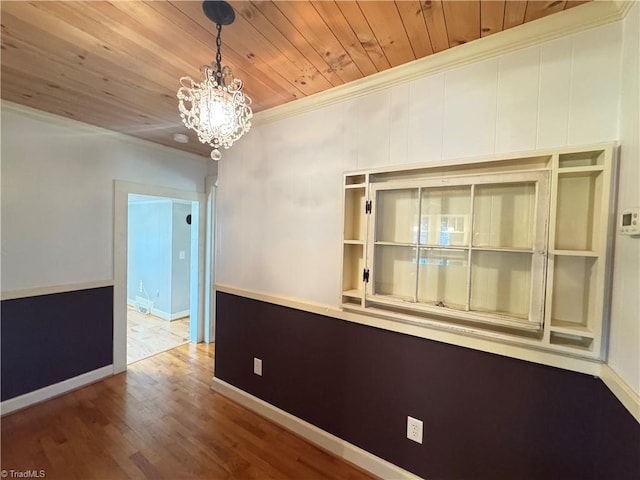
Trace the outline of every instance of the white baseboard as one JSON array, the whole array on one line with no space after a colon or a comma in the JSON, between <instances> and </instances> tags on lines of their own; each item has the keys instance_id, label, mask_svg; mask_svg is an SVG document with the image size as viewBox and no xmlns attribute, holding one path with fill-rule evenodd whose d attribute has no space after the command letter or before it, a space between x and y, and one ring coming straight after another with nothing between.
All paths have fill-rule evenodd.
<instances>
[{"instance_id":1,"label":"white baseboard","mask_svg":"<svg viewBox=\"0 0 640 480\"><path fill-rule=\"evenodd\" d=\"M610 366L605 364L601 369L601 373L600 377L605 384L639 423L640 423L640 395L633 390Z\"/></svg>"},{"instance_id":2,"label":"white baseboard","mask_svg":"<svg viewBox=\"0 0 640 480\"><path fill-rule=\"evenodd\" d=\"M337 437L274 406L215 377L211 389L219 393L305 439L323 449L381 478L406 479L418 479L421 478L399 467Z\"/></svg>"},{"instance_id":3,"label":"white baseboard","mask_svg":"<svg viewBox=\"0 0 640 480\"><path fill-rule=\"evenodd\" d=\"M170 316L170 321L173 321L182 318L191 316L190 315L190 310L187 309L187 310L180 311L172 314Z\"/></svg>"},{"instance_id":4,"label":"white baseboard","mask_svg":"<svg viewBox=\"0 0 640 480\"><path fill-rule=\"evenodd\" d=\"M169 321L177 320L177 319L185 317L190 316L190 311L186 310L178 312L172 314L155 308L151 308L151 314L164 320Z\"/></svg>"},{"instance_id":5,"label":"white baseboard","mask_svg":"<svg viewBox=\"0 0 640 480\"><path fill-rule=\"evenodd\" d=\"M190 317L190 311L189 309L181 311L171 314L162 310L153 307L153 302L150 303L152 307L150 313L155 316L168 321L172 321L186 317ZM127 301L127 305L132 308L136 309L139 302L135 300L128 298Z\"/></svg>"},{"instance_id":6,"label":"white baseboard","mask_svg":"<svg viewBox=\"0 0 640 480\"><path fill-rule=\"evenodd\" d=\"M63 394L95 382L113 374L113 365L109 365L60 382L4 401L0 403L0 415L5 415L10 413Z\"/></svg>"}]
</instances>

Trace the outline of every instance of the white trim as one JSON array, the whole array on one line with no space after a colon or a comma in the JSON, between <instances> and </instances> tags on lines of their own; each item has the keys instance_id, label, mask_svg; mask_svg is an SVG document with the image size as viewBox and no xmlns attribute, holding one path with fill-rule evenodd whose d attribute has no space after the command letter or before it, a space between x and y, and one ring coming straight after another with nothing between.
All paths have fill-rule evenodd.
<instances>
[{"instance_id":1,"label":"white trim","mask_svg":"<svg viewBox=\"0 0 640 480\"><path fill-rule=\"evenodd\" d=\"M510 343L508 339L495 335L491 332L483 335L477 331L463 327L433 322L412 323L408 321L400 322L383 317L385 311L379 316L375 316L376 308L368 307L366 312L358 313L339 309L331 306L302 301L297 299L266 294L237 288L216 283L215 290L261 301L360 324L450 344L536 363L592 375L600 376L601 361L537 348L533 345L522 346L521 340Z\"/></svg>"},{"instance_id":2,"label":"white trim","mask_svg":"<svg viewBox=\"0 0 640 480\"><path fill-rule=\"evenodd\" d=\"M190 311L189 309L174 313L171 315L170 316L170 321L171 321L187 317L191 316L190 315Z\"/></svg>"},{"instance_id":3,"label":"white trim","mask_svg":"<svg viewBox=\"0 0 640 480\"><path fill-rule=\"evenodd\" d=\"M204 309L205 322L204 341L207 343L215 342L215 292L212 287L215 281L216 237L216 209L217 187L217 175L208 175L205 179L206 211L206 227L205 250L205 311Z\"/></svg>"},{"instance_id":4,"label":"white trim","mask_svg":"<svg viewBox=\"0 0 640 480\"><path fill-rule=\"evenodd\" d=\"M511 52L623 19L631 8L634 2L608 1L596 1L564 11L461 45L443 51L330 89L289 103L262 111L254 115L253 124L258 125L276 121L372 93L427 76Z\"/></svg>"},{"instance_id":5,"label":"white trim","mask_svg":"<svg viewBox=\"0 0 640 480\"><path fill-rule=\"evenodd\" d=\"M104 280L99 280L72 284L47 286L2 292L0 294L0 300L7 300L31 297L60 293L106 287L115 285L112 279L106 279Z\"/></svg>"},{"instance_id":6,"label":"white trim","mask_svg":"<svg viewBox=\"0 0 640 480\"><path fill-rule=\"evenodd\" d=\"M188 309L171 314L162 310L152 307L150 313L155 316L163 320L169 321L173 321L182 318L190 316L190 309ZM131 309L137 310L138 305L139 301L127 298L127 306L133 308ZM143 298L141 297L135 297L138 298ZM153 305L153 302L150 303ZM143 314L145 313L139 312Z\"/></svg>"},{"instance_id":7,"label":"white trim","mask_svg":"<svg viewBox=\"0 0 640 480\"><path fill-rule=\"evenodd\" d=\"M356 465L381 478L406 479L419 479L420 477L372 454L270 404L234 386L214 377L212 386L212 390L236 402L246 408L262 416L336 456Z\"/></svg>"},{"instance_id":8,"label":"white trim","mask_svg":"<svg viewBox=\"0 0 640 480\"><path fill-rule=\"evenodd\" d=\"M34 391L4 401L0 403L0 415L5 415L52 398L56 397L100 380L113 374L113 365L109 365L100 368Z\"/></svg>"},{"instance_id":9,"label":"white trim","mask_svg":"<svg viewBox=\"0 0 640 480\"><path fill-rule=\"evenodd\" d=\"M198 193L198 202L192 202L191 207L191 211L192 219L190 237L190 248L191 250L189 280L190 284L189 290L189 306L191 313L191 320L189 323L189 341L196 343L204 340L204 298L205 294L204 290L205 268L205 241L206 237L205 232L206 227L205 216L205 205L206 197L204 193Z\"/></svg>"},{"instance_id":10,"label":"white trim","mask_svg":"<svg viewBox=\"0 0 640 480\"><path fill-rule=\"evenodd\" d=\"M635 418L638 423L640 423L640 395L633 390L609 365L604 364L602 367L600 377L605 384L631 414Z\"/></svg>"},{"instance_id":11,"label":"white trim","mask_svg":"<svg viewBox=\"0 0 640 480\"><path fill-rule=\"evenodd\" d=\"M162 319L167 321L171 321L190 316L190 310L185 310L171 314L155 308L152 308L151 311L152 314Z\"/></svg>"},{"instance_id":12,"label":"white trim","mask_svg":"<svg viewBox=\"0 0 640 480\"><path fill-rule=\"evenodd\" d=\"M414 171L429 170L445 167L453 167L460 168L465 167L474 168L476 164L480 164L488 162L504 162L523 161L544 157L551 157L561 150L563 154L583 152L591 150L616 150L619 146L619 139L614 139L592 144L575 145L508 152L497 153L447 159L424 163L400 164L392 166L382 166L360 170L346 171L343 176L366 175L376 175L388 173L396 173L400 171L409 175ZM549 170L548 166L533 166L525 168L520 168L510 171L544 171Z\"/></svg>"},{"instance_id":13,"label":"white trim","mask_svg":"<svg viewBox=\"0 0 640 480\"><path fill-rule=\"evenodd\" d=\"M166 198L168 199L162 198L163 199L147 200L130 199L132 198L129 199L129 204L132 205L141 205L164 204L173 204L173 200ZM131 194L134 195L136 194ZM142 197L144 196L139 196Z\"/></svg>"}]
</instances>

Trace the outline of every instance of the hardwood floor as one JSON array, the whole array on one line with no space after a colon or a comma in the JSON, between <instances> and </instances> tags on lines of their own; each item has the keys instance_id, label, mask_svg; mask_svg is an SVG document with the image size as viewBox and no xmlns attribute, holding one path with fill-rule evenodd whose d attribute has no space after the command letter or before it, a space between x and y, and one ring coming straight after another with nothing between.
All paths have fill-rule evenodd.
<instances>
[{"instance_id":1,"label":"hardwood floor","mask_svg":"<svg viewBox=\"0 0 640 480\"><path fill-rule=\"evenodd\" d=\"M370 475L319 449L276 425L210 390L213 367L214 345L187 344L129 365L128 371L84 388L1 418L1 469L7 471L43 471L47 479L236 479L372 479Z\"/></svg>"},{"instance_id":2,"label":"hardwood floor","mask_svg":"<svg viewBox=\"0 0 640 480\"><path fill-rule=\"evenodd\" d=\"M127 363L129 364L183 344L189 342L189 317L168 321L153 315L143 314L128 306L127 313Z\"/></svg>"}]
</instances>

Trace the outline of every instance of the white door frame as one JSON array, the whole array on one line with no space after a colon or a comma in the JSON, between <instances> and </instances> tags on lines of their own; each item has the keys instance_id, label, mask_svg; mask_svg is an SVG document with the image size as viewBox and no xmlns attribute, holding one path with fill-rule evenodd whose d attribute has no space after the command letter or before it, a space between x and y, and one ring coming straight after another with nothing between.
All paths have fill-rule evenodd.
<instances>
[{"instance_id":1,"label":"white door frame","mask_svg":"<svg viewBox=\"0 0 640 480\"><path fill-rule=\"evenodd\" d=\"M198 208L197 269L197 285L191 288L191 322L196 321L196 336L198 343L204 339L204 298L206 294L204 289L205 269L205 231L210 228L206 221L205 194L196 192L191 192L165 187L115 180L114 185L114 266L113 341L113 374L119 373L127 369L127 350L126 345L127 323L127 271L128 237L128 194L136 194L184 200L197 202ZM194 316L193 306L198 306ZM192 238L192 247L195 242Z\"/></svg>"},{"instance_id":2,"label":"white door frame","mask_svg":"<svg viewBox=\"0 0 640 480\"><path fill-rule=\"evenodd\" d=\"M206 232L205 281L204 310L205 322L204 341L207 343L215 342L215 310L216 306L215 289L215 254L216 242L215 220L217 185L217 176L207 176L205 180L206 200Z\"/></svg>"}]
</instances>

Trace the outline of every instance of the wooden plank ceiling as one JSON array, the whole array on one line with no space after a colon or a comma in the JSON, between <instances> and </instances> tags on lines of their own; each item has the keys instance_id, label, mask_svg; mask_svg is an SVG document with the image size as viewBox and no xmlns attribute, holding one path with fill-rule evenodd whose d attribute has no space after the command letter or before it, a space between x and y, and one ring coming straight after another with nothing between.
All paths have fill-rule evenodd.
<instances>
[{"instance_id":1,"label":"wooden plank ceiling","mask_svg":"<svg viewBox=\"0 0 640 480\"><path fill-rule=\"evenodd\" d=\"M202 13L201 2L183 1L31 1L1 1L1 8L1 95L3 99L197 154L208 156L211 147L201 144L182 124L178 114L176 94L179 78L188 75L200 81L199 66L211 63L215 55L215 26ZM252 99L254 112L274 107L519 25L585 3L581 1L448 1L230 1L236 12L236 22L223 28L222 59L245 84L245 91ZM188 133L189 144L179 144L173 141L174 133Z\"/></svg>"}]
</instances>

